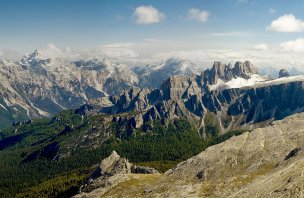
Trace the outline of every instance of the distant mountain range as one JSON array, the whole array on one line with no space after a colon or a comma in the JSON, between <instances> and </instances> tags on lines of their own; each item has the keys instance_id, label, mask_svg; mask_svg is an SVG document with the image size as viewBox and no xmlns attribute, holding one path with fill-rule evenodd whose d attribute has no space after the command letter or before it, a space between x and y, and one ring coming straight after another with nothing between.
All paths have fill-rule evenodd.
<instances>
[{"instance_id":1,"label":"distant mountain range","mask_svg":"<svg viewBox=\"0 0 304 198\"><path fill-rule=\"evenodd\" d=\"M171 59L164 61L158 65L135 66L131 67L108 59L91 59L68 61L57 58L47 58L41 50L37 50L32 53L24 56L19 62L4 59L0 59L0 129L10 125L14 122L16 123L42 117L50 117L65 109L74 109L92 100L109 95L118 95L124 91L134 87L142 89L146 88L150 89L161 88L164 81L176 75L189 77L208 73L205 71L203 66L199 66L189 61ZM210 71L208 75L222 80L208 79L208 83L214 87L232 86L243 84L252 85L257 81L264 79L257 75L257 71L251 76L242 76L241 71L230 71L231 64L226 66L223 71ZM291 74L298 74L301 72L292 69ZM265 69L263 74L269 73L273 74L274 70L268 71L268 73ZM213 72L220 72L219 75L210 74ZM230 82L225 85L226 80Z\"/></svg>"},{"instance_id":2,"label":"distant mountain range","mask_svg":"<svg viewBox=\"0 0 304 198\"><path fill-rule=\"evenodd\" d=\"M19 62L2 59L0 61L0 129L15 122L42 117L48 117L57 113L62 110L76 108L92 99L108 95L114 95L132 87L157 87L166 79L172 75L189 75L200 70L193 70L191 65L181 61L168 60L160 65L154 66L136 67L132 68L126 65L111 61L107 59L96 59L80 60L68 62L58 58L46 58L41 51L37 50L36 51L23 57Z\"/></svg>"}]
</instances>

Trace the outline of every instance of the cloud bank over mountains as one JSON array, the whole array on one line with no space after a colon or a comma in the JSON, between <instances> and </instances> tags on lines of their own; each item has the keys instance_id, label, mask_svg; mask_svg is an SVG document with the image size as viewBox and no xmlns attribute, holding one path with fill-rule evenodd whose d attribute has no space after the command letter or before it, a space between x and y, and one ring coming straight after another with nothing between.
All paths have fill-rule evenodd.
<instances>
[{"instance_id":1,"label":"cloud bank over mountains","mask_svg":"<svg viewBox=\"0 0 304 198\"><path fill-rule=\"evenodd\" d=\"M176 50L157 52L157 45L171 45L169 44L183 46L182 44L173 43L176 41L165 41L147 40L140 43L116 43L98 46L94 49L74 50L68 47L61 49L54 44L48 44L45 48L39 49L39 56L41 59L54 58L60 58L68 61L81 59L102 58L108 58L112 60L132 66L137 65L158 64L163 61L169 59L189 60L194 63L202 66L209 67L216 59L225 62L230 62L250 60L254 62L258 66L272 66L277 68L288 67L294 67L301 68L304 64L303 56L304 48L304 38L300 38L298 39L284 42L276 46L260 43L242 50L224 49L201 49L185 50L181 47ZM153 43L156 49L152 49L153 53L147 53L145 50L149 49L149 47L153 48ZM0 51L0 57L5 57L4 53Z\"/></svg>"}]
</instances>

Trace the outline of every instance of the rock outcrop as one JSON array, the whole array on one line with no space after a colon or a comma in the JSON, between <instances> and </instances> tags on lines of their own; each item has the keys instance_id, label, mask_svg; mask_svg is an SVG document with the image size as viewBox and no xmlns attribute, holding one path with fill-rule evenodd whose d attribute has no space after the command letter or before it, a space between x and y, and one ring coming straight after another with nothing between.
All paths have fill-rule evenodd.
<instances>
[{"instance_id":1,"label":"rock outcrop","mask_svg":"<svg viewBox=\"0 0 304 198\"><path fill-rule=\"evenodd\" d=\"M255 129L251 132L246 132L241 135L232 138L220 144L210 147L201 153L181 163L175 168L166 172L164 175L148 175L144 177L134 177L129 181L123 182L104 191L96 191L85 196L90 197L243 197L303 197L304 187L303 167L304 163L304 113L293 115L282 120L273 122L268 127Z\"/></svg>"},{"instance_id":2,"label":"rock outcrop","mask_svg":"<svg viewBox=\"0 0 304 198\"><path fill-rule=\"evenodd\" d=\"M103 192L119 184L120 183L130 179L130 175L135 174L158 174L158 171L154 169L149 167L139 166L133 164L128 161L128 159L120 157L114 150L109 157L104 159L98 166L88 179L86 183L80 189L81 193L78 197L86 197L87 194L94 194L100 192ZM97 189L97 192L93 191Z\"/></svg>"}]
</instances>

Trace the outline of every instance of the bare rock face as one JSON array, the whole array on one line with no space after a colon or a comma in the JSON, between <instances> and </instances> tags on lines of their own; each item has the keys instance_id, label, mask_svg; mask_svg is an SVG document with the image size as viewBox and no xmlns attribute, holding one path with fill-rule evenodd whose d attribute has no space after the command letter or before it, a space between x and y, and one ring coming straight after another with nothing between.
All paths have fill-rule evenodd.
<instances>
[{"instance_id":1,"label":"bare rock face","mask_svg":"<svg viewBox=\"0 0 304 198\"><path fill-rule=\"evenodd\" d=\"M279 78L285 77L289 77L290 76L287 70L285 69L281 69L279 72Z\"/></svg>"},{"instance_id":2,"label":"bare rock face","mask_svg":"<svg viewBox=\"0 0 304 198\"><path fill-rule=\"evenodd\" d=\"M220 61L215 61L212 68L210 69L205 70L202 74L203 77L206 84L211 85L216 84L219 79L223 80L224 81L229 81L233 79L234 78L241 77L239 78L249 79L253 74L257 74L258 72L257 68L249 61L241 62L236 62L233 68L231 64L226 65L226 64L221 63Z\"/></svg>"},{"instance_id":3,"label":"bare rock face","mask_svg":"<svg viewBox=\"0 0 304 198\"><path fill-rule=\"evenodd\" d=\"M236 62L235 67L234 66L233 71L234 75L247 79L253 74L257 74L258 72L257 68L249 61L245 61L244 63L242 62Z\"/></svg>"},{"instance_id":4,"label":"bare rock face","mask_svg":"<svg viewBox=\"0 0 304 198\"><path fill-rule=\"evenodd\" d=\"M97 175L99 171L99 175L101 176L105 176L117 174L125 174L130 173L131 164L129 163L127 159L123 158L121 158L114 150L111 155L107 158L103 160L102 160L101 164L97 167Z\"/></svg>"}]
</instances>

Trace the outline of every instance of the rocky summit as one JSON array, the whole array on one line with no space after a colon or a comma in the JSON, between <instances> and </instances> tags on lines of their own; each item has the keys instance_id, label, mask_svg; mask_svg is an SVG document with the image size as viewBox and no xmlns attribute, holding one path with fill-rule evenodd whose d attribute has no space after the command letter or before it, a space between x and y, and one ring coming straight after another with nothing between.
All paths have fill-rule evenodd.
<instances>
[{"instance_id":1,"label":"rocky summit","mask_svg":"<svg viewBox=\"0 0 304 198\"><path fill-rule=\"evenodd\" d=\"M199 154L179 164L174 168L163 174L141 175L135 175L129 176L127 171L123 171L123 174L115 185L105 189L104 187L98 188L89 193L77 195L76 197L243 197L303 197L304 187L303 167L304 165L304 113L290 116L282 120L272 122L268 127L255 129L251 132L246 132L241 135L232 138L220 144L210 147ZM118 159L115 153L105 160L114 158Z\"/></svg>"},{"instance_id":2,"label":"rocky summit","mask_svg":"<svg viewBox=\"0 0 304 198\"><path fill-rule=\"evenodd\" d=\"M254 74L258 74L258 70L250 61L240 62L236 62L234 67L233 68L231 64L226 65L218 61L214 63L213 68L205 70L202 74L204 77L205 83L207 82L208 84L212 85L217 83L219 79L225 81L229 81L235 78L241 77L239 78L249 79Z\"/></svg>"}]
</instances>

